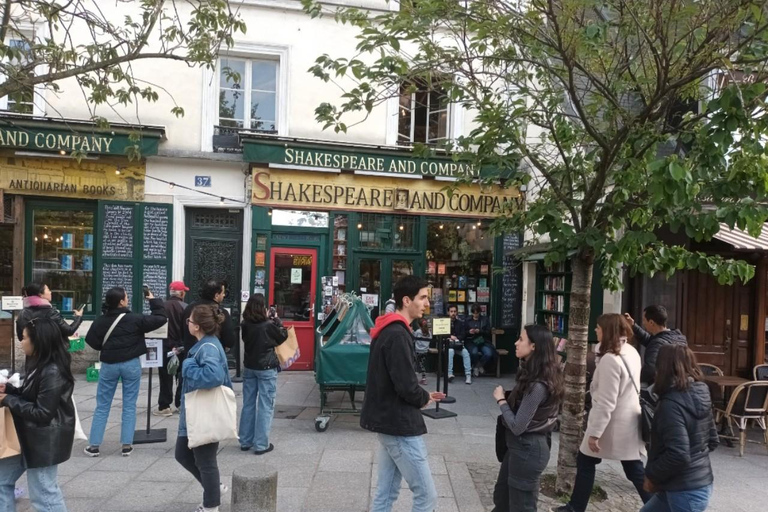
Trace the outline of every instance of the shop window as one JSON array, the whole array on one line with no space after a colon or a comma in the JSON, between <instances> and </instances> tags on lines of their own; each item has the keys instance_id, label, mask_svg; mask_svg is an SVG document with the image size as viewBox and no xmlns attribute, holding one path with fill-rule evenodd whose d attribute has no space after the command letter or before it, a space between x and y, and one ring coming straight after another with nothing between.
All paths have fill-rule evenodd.
<instances>
[{"instance_id":1,"label":"shop window","mask_svg":"<svg viewBox=\"0 0 768 512\"><path fill-rule=\"evenodd\" d=\"M319 228L327 228L329 225L329 214L324 212L301 211L289 210L281 210L275 209L271 211L272 223L275 226L306 227Z\"/></svg>"},{"instance_id":2,"label":"shop window","mask_svg":"<svg viewBox=\"0 0 768 512\"><path fill-rule=\"evenodd\" d=\"M32 114L34 110L34 86L29 86L12 93L0 99L0 110L24 114ZM30 50L28 41L23 39L11 39L8 43L8 47L15 53L14 57L10 59L10 65L7 69L18 72L20 67L24 65L28 60L27 56ZM9 78L0 74L0 81L4 81ZM30 76L34 76L34 70L27 73ZM18 81L19 76L10 78Z\"/></svg>"},{"instance_id":3,"label":"shop window","mask_svg":"<svg viewBox=\"0 0 768 512\"><path fill-rule=\"evenodd\" d=\"M219 67L219 91L218 126L256 131L277 132L277 99L278 61L274 60L240 59L222 58Z\"/></svg>"},{"instance_id":4,"label":"shop window","mask_svg":"<svg viewBox=\"0 0 768 512\"><path fill-rule=\"evenodd\" d=\"M395 250L400 250L404 251L415 250L417 223L418 218L413 216L397 215L361 214L358 227L360 249Z\"/></svg>"},{"instance_id":5,"label":"shop window","mask_svg":"<svg viewBox=\"0 0 768 512\"><path fill-rule=\"evenodd\" d=\"M64 313L70 313L84 304L86 313L93 313L93 259L94 237L94 211L80 210L38 208L33 211L33 228L31 281L45 284L51 289L53 305Z\"/></svg>"},{"instance_id":6,"label":"shop window","mask_svg":"<svg viewBox=\"0 0 768 512\"><path fill-rule=\"evenodd\" d=\"M446 315L449 305L457 305L460 315L468 315L473 304L478 304L485 315L489 314L492 280L493 248L493 238L489 232L489 224L481 222L457 222L429 221L427 231L427 260L426 277L432 288L431 306L432 314L439 316Z\"/></svg>"},{"instance_id":7,"label":"shop window","mask_svg":"<svg viewBox=\"0 0 768 512\"><path fill-rule=\"evenodd\" d=\"M399 99L398 144L411 145L416 143L427 144L436 144L446 140L448 136L449 101L442 88L436 83L429 85L424 82L402 84Z\"/></svg>"}]
</instances>

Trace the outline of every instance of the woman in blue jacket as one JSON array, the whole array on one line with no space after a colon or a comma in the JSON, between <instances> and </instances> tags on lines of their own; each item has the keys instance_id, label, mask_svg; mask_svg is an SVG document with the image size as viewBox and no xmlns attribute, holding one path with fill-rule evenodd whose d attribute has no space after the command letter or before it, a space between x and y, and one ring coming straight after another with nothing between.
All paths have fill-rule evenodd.
<instances>
[{"instance_id":1,"label":"woman in blue jacket","mask_svg":"<svg viewBox=\"0 0 768 512\"><path fill-rule=\"evenodd\" d=\"M226 486L221 485L217 459L219 443L212 443L192 448L188 446L185 397L187 393L200 389L209 389L224 385L232 387L225 352L217 336L225 319L224 315L209 305L195 305L187 322L189 332L197 341L190 349L182 366L182 393L178 434L175 455L176 460L200 482L203 488L203 504L198 508L198 512L218 512L221 500L221 492L227 490Z\"/></svg>"}]
</instances>

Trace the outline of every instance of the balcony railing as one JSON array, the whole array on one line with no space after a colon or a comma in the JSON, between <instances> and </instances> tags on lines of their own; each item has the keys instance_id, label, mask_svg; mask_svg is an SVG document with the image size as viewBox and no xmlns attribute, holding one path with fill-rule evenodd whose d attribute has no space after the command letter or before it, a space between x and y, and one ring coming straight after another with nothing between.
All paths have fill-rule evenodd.
<instances>
[{"instance_id":1,"label":"balcony railing","mask_svg":"<svg viewBox=\"0 0 768 512\"><path fill-rule=\"evenodd\" d=\"M242 147L239 140L239 134L243 132L253 132L267 134L277 134L276 130L243 129L243 128L215 125L212 140L213 152L230 153L242 153Z\"/></svg>"}]
</instances>

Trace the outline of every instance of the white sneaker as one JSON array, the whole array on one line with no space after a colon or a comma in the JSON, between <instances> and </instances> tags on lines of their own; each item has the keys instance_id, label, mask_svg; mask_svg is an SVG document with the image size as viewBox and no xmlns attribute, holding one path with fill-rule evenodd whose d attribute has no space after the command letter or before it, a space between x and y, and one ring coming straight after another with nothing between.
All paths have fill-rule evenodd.
<instances>
[{"instance_id":1,"label":"white sneaker","mask_svg":"<svg viewBox=\"0 0 768 512\"><path fill-rule=\"evenodd\" d=\"M478 377L479 375L479 368L477 367L475 367L472 372L475 377Z\"/></svg>"},{"instance_id":2,"label":"white sneaker","mask_svg":"<svg viewBox=\"0 0 768 512\"><path fill-rule=\"evenodd\" d=\"M222 495L225 494L229 491L229 487L223 483L221 483L220 486L220 492Z\"/></svg>"},{"instance_id":3,"label":"white sneaker","mask_svg":"<svg viewBox=\"0 0 768 512\"><path fill-rule=\"evenodd\" d=\"M155 416L168 417L170 417L174 414L169 406L168 408L155 410L152 414Z\"/></svg>"},{"instance_id":4,"label":"white sneaker","mask_svg":"<svg viewBox=\"0 0 768 512\"><path fill-rule=\"evenodd\" d=\"M465 384L470 385L472 384L472 379L471 375L467 374L465 378Z\"/></svg>"},{"instance_id":5,"label":"white sneaker","mask_svg":"<svg viewBox=\"0 0 768 512\"><path fill-rule=\"evenodd\" d=\"M196 511L194 512L220 512L220 508L218 507L206 508L201 505L196 509Z\"/></svg>"}]
</instances>

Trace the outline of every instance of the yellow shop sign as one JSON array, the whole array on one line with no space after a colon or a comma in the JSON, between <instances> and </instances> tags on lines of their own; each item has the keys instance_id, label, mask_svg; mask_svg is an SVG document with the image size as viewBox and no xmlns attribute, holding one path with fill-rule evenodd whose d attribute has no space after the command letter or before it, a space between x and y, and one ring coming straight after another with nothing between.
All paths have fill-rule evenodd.
<instances>
[{"instance_id":1,"label":"yellow shop sign","mask_svg":"<svg viewBox=\"0 0 768 512\"><path fill-rule=\"evenodd\" d=\"M271 206L283 208L328 210L337 209L383 212L401 211L416 214L428 214L486 218L497 216L508 208L522 208L523 198L517 189L496 186L482 187L476 184L460 186L450 194L446 189L446 183L433 180L401 179L386 177L375 177L347 174L254 168L252 200L254 205Z\"/></svg>"}]
</instances>

